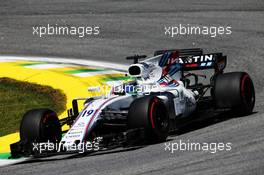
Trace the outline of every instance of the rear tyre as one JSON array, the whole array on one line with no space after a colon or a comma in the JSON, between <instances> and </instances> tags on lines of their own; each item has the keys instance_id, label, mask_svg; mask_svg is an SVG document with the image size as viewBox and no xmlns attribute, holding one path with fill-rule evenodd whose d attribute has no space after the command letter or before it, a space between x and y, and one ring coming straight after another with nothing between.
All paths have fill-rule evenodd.
<instances>
[{"instance_id":1,"label":"rear tyre","mask_svg":"<svg viewBox=\"0 0 264 175\"><path fill-rule=\"evenodd\" d=\"M130 129L139 128L144 128L146 142L160 142L165 141L168 136L169 130L169 118L166 106L165 105L158 97L152 96L147 96L145 97L139 98L137 99L131 104L128 115L128 126Z\"/></svg>"},{"instance_id":2,"label":"rear tyre","mask_svg":"<svg viewBox=\"0 0 264 175\"><path fill-rule=\"evenodd\" d=\"M21 141L23 141L27 143L40 142L47 142L47 141L55 143L60 141L62 136L61 128L57 114L53 111L49 109L35 109L27 111L23 117L20 127L20 135Z\"/></svg>"},{"instance_id":3,"label":"rear tyre","mask_svg":"<svg viewBox=\"0 0 264 175\"><path fill-rule=\"evenodd\" d=\"M251 113L252 113L255 103L255 92L253 83L250 77L247 73L243 72L230 72L232 73L228 73L222 74L217 76L215 80L215 86L214 84L213 94L215 102L217 108L229 108L234 112L237 114L242 115L247 115Z\"/></svg>"}]
</instances>

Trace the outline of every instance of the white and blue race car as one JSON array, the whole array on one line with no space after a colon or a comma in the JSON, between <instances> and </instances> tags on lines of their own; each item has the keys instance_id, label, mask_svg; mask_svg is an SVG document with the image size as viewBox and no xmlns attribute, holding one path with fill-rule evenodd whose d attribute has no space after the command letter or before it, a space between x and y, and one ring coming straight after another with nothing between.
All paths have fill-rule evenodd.
<instances>
[{"instance_id":1,"label":"white and blue race car","mask_svg":"<svg viewBox=\"0 0 264 175\"><path fill-rule=\"evenodd\" d=\"M156 51L153 56L142 61L138 59L147 57L145 55L128 57L126 59L133 59L135 63L128 67L126 76L130 76L134 80L125 83L112 85L110 92L107 95L85 98L84 108L79 112L78 105L78 101L84 99L74 99L72 109L68 110L68 117L59 120L56 113L48 109L34 109L27 112L23 117L20 128L20 141L10 145L12 157L29 156L38 156L59 153L79 152L78 150L81 146L86 145L84 151L95 151L110 148L113 146L127 146L142 143L149 143L166 141L169 134L194 120L203 116L200 114L209 110L216 112L224 112L228 111L238 115L247 115L253 112L255 101L255 95L253 82L248 74L244 72L236 72L224 73L227 59L222 53L214 53L204 54L202 49L196 49L164 50ZM212 70L213 72L207 84L201 82L200 79L206 79L207 76L196 72L200 70ZM58 144L56 151L52 150L47 150L41 153L37 146L41 146L46 148L47 144L40 144L41 143ZM71 128L63 133L61 129L63 125L69 125Z\"/></svg>"}]
</instances>

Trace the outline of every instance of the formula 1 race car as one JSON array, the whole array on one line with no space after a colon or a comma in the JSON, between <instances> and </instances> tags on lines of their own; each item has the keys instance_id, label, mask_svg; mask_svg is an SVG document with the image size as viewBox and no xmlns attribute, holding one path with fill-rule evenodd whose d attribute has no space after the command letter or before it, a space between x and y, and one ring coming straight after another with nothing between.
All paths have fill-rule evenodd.
<instances>
[{"instance_id":1,"label":"formula 1 race car","mask_svg":"<svg viewBox=\"0 0 264 175\"><path fill-rule=\"evenodd\" d=\"M129 66L126 76L130 76L132 80L112 86L110 91L107 95L91 97L82 99L74 99L72 102L72 109L68 109L68 117L59 120L56 113L48 109L34 109L25 113L21 122L20 131L20 141L10 145L12 157L29 156L38 156L58 153L80 152L75 150L86 144L85 151L94 151L110 148L114 146L127 146L142 143L152 143L165 141L170 133L178 129L190 121L194 120L203 115L197 115L198 113L205 112L209 110L218 111L230 111L242 116L252 113L255 103L255 95L253 83L249 75L244 72L237 72L223 73L226 66L227 58L221 53L216 53L204 54L202 49L186 49L160 50L155 52L153 57L140 61L141 58L146 58L146 55L137 55L126 58L134 60L134 64ZM44 147L47 142L59 145L57 150L40 152L37 146ZM202 83L200 79L206 79L206 75L197 73L204 70L211 70L212 74L207 84ZM80 100L85 100L83 109L79 112ZM61 129L63 125L69 125L70 129L64 132Z\"/></svg>"}]
</instances>

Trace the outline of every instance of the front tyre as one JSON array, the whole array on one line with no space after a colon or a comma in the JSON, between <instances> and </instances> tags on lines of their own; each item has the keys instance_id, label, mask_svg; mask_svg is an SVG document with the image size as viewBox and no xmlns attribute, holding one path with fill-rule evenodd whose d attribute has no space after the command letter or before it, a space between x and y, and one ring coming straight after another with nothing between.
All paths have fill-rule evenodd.
<instances>
[{"instance_id":1,"label":"front tyre","mask_svg":"<svg viewBox=\"0 0 264 175\"><path fill-rule=\"evenodd\" d=\"M45 142L49 141L54 143L60 141L62 136L61 135L62 133L61 128L57 114L53 111L49 109L34 109L26 112L22 119L20 127L20 137L22 141L25 141L30 143L35 142Z\"/></svg>"},{"instance_id":2,"label":"front tyre","mask_svg":"<svg viewBox=\"0 0 264 175\"><path fill-rule=\"evenodd\" d=\"M168 136L169 130L169 118L166 106L165 105L158 97L154 96L145 96L147 97L142 97L137 99L131 104L128 115L128 126L130 129L139 128L144 128L146 141L151 142L160 142L165 141Z\"/></svg>"}]
</instances>

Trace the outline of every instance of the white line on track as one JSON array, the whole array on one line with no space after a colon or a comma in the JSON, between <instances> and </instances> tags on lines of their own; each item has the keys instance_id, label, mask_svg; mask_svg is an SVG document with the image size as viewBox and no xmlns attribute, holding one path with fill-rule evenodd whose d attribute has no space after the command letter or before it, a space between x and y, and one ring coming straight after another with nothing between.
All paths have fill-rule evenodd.
<instances>
[{"instance_id":1,"label":"white line on track","mask_svg":"<svg viewBox=\"0 0 264 175\"><path fill-rule=\"evenodd\" d=\"M127 71L127 69L128 65L120 64L116 63L112 63L104 61L98 61L88 60L73 58L68 58L50 57L24 56L18 56L4 55L0 55L0 60L13 61L17 60L26 61L38 61L54 63L72 64L77 65L83 65L88 66L105 68L122 71Z\"/></svg>"},{"instance_id":2,"label":"white line on track","mask_svg":"<svg viewBox=\"0 0 264 175\"><path fill-rule=\"evenodd\" d=\"M37 69L50 69L57 68L61 68L66 67L64 65L60 64L53 64L47 63L49 64L41 64L33 65L25 66L26 68Z\"/></svg>"},{"instance_id":3,"label":"white line on track","mask_svg":"<svg viewBox=\"0 0 264 175\"><path fill-rule=\"evenodd\" d=\"M0 167L3 166L5 166L14 164L18 163L23 162L30 159L31 158L22 158L18 159L0 159Z\"/></svg>"},{"instance_id":4,"label":"white line on track","mask_svg":"<svg viewBox=\"0 0 264 175\"><path fill-rule=\"evenodd\" d=\"M117 74L121 72L115 71L99 71L97 72L87 72L72 74L72 75L80 77L87 77L92 76L101 75L104 74L102 75L111 74Z\"/></svg>"}]
</instances>

